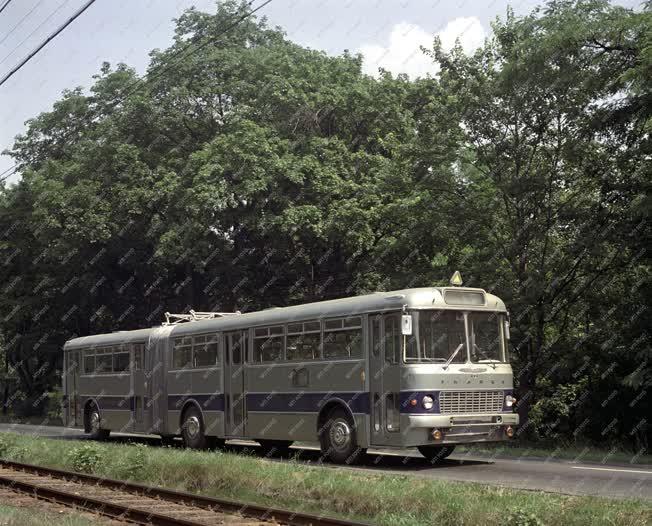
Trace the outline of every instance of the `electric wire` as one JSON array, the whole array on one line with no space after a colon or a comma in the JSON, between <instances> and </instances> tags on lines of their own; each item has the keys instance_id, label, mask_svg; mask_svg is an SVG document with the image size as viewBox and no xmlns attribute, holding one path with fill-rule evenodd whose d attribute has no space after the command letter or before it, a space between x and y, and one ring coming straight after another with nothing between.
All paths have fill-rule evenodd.
<instances>
[{"instance_id":1,"label":"electric wire","mask_svg":"<svg viewBox=\"0 0 652 526\"><path fill-rule=\"evenodd\" d=\"M0 80L0 86L1 86L44 48L47 44L53 40L77 18L89 8L97 0L89 0L79 9L65 22L60 26L47 38L28 55L6 75Z\"/></svg>"},{"instance_id":2,"label":"electric wire","mask_svg":"<svg viewBox=\"0 0 652 526\"><path fill-rule=\"evenodd\" d=\"M42 0L39 0L19 21L15 24L9 32L8 31L0 41L0 45L20 26L25 19L27 19L42 2Z\"/></svg>"},{"instance_id":3,"label":"electric wire","mask_svg":"<svg viewBox=\"0 0 652 526\"><path fill-rule=\"evenodd\" d=\"M186 57L186 52L190 51L187 56L191 55L202 49L208 45L216 42L218 38L223 36L242 22L273 1L274 0L265 0L262 4L247 12L207 41L198 46L196 49L190 49L196 44L191 44L184 48L172 54L172 59L180 58L169 64L160 71L156 71L153 75L138 79L127 86L126 91L115 101L108 106L109 110L114 108L138 89L130 89L132 86L137 88L159 78L168 71L182 59ZM18 171L18 164L15 164L0 175L0 183ZM251 7L255 0L251 0L247 3L247 7ZM3 175L13 169L7 176ZM94 3L92 0L89 4Z\"/></svg>"},{"instance_id":4,"label":"electric wire","mask_svg":"<svg viewBox=\"0 0 652 526\"><path fill-rule=\"evenodd\" d=\"M12 0L6 0L6 1L0 8L0 12L1 14L4 10Z\"/></svg>"},{"instance_id":5,"label":"electric wire","mask_svg":"<svg viewBox=\"0 0 652 526\"><path fill-rule=\"evenodd\" d=\"M65 0L53 11L28 35L1 60L0 59L0 64L4 63L8 58L12 55L30 38L54 16L63 6L67 4L69 0Z\"/></svg>"}]
</instances>

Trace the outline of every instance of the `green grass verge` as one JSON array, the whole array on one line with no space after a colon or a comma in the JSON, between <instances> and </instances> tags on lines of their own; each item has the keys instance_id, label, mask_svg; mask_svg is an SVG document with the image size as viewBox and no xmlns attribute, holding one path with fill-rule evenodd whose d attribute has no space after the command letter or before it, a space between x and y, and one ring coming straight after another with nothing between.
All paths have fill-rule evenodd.
<instances>
[{"instance_id":1,"label":"green grass verge","mask_svg":"<svg viewBox=\"0 0 652 526\"><path fill-rule=\"evenodd\" d=\"M410 476L308 466L298 462L276 462L245 454L226 453L219 451L207 452L137 445L46 439L5 433L0 435L0 457L54 467L82 470L106 477L131 480L182 490L310 512L324 513L367 521L374 524L400 526L434 524L439 526L469 524L524 526L557 525L648 525L652 520L652 508L644 501L569 496L517 490L471 483L460 483L425 479Z\"/></svg>"},{"instance_id":2,"label":"green grass verge","mask_svg":"<svg viewBox=\"0 0 652 526\"><path fill-rule=\"evenodd\" d=\"M47 512L43 510L9 506L0 504L0 526L51 526L54 524L58 526L90 526L97 523L72 512L63 514Z\"/></svg>"},{"instance_id":3,"label":"green grass verge","mask_svg":"<svg viewBox=\"0 0 652 526\"><path fill-rule=\"evenodd\" d=\"M637 465L652 465L652 455L648 454L628 452L617 448L607 449L588 446L570 446L548 447L535 443L529 444L525 442L502 442L500 443L484 445L480 444L465 446L457 446L455 454L463 454L501 457L532 458L570 460L581 462L619 463Z\"/></svg>"}]
</instances>

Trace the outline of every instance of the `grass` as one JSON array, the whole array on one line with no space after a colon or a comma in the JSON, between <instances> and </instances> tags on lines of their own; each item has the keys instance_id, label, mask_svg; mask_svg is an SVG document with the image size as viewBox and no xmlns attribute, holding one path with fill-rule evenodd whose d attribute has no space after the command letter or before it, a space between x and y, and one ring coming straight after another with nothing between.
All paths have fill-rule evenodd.
<instances>
[{"instance_id":1,"label":"grass","mask_svg":"<svg viewBox=\"0 0 652 526\"><path fill-rule=\"evenodd\" d=\"M572 445L568 446L548 447L535 443L530 444L521 441L517 442L505 442L494 444L478 444L470 446L457 446L456 454L463 454L499 457L532 458L568 460L583 462L616 463L639 465L652 465L652 455L647 454L643 451L638 453L628 452L618 448L607 449L588 446L578 446Z\"/></svg>"},{"instance_id":2,"label":"grass","mask_svg":"<svg viewBox=\"0 0 652 526\"><path fill-rule=\"evenodd\" d=\"M52 513L37 509L9 506L0 504L0 526L51 526L55 524L59 526L90 526L97 523L73 512L59 513Z\"/></svg>"},{"instance_id":3,"label":"grass","mask_svg":"<svg viewBox=\"0 0 652 526\"><path fill-rule=\"evenodd\" d=\"M652 508L644 501L571 496L517 490L471 483L448 482L408 476L309 466L296 462L274 462L256 456L215 451L207 452L136 445L47 439L6 433L0 435L0 457L66 469L76 468L102 476L130 480L214 496L230 498L301 511L330 514L387 526L404 526L425 524L452 525L504 525L517 526L596 525L646 525L652 523Z\"/></svg>"}]
</instances>

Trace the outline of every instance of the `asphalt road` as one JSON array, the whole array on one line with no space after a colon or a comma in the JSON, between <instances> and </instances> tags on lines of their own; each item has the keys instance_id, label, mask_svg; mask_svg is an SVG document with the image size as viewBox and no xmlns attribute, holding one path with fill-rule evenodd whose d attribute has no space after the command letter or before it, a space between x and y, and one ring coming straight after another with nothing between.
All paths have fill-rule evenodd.
<instances>
[{"instance_id":1,"label":"asphalt road","mask_svg":"<svg viewBox=\"0 0 652 526\"><path fill-rule=\"evenodd\" d=\"M474 482L530 490L577 495L590 495L617 498L636 498L652 500L652 465L582 463L554 460L491 458L467 454L453 455L441 464L432 466L416 452L409 450L404 451L370 450L366 459L359 465L352 467L343 467L330 464L321 464L322 469L345 469L387 472L409 476L443 480ZM81 430L56 427L10 424L0 424L0 430L61 439L79 439L85 437ZM156 445L161 441L156 437L112 433L109 441L137 441ZM306 446L297 449L303 462L310 464L319 462L319 454L315 447ZM252 443L235 441L226 446L236 451L245 447L251 447ZM285 460L275 459L280 462Z\"/></svg>"}]
</instances>

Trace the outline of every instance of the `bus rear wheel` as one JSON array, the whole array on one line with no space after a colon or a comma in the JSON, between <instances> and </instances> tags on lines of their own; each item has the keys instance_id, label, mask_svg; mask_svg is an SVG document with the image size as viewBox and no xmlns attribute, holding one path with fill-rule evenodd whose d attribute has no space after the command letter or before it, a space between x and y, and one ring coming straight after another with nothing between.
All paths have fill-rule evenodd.
<instances>
[{"instance_id":1,"label":"bus rear wheel","mask_svg":"<svg viewBox=\"0 0 652 526\"><path fill-rule=\"evenodd\" d=\"M110 430L104 429L101 428L101 415L98 407L94 404L92 404L89 409L87 415L87 426L89 437L94 440L103 440L109 437Z\"/></svg>"},{"instance_id":2,"label":"bus rear wheel","mask_svg":"<svg viewBox=\"0 0 652 526\"><path fill-rule=\"evenodd\" d=\"M442 461L450 455L454 451L455 447L451 445L447 446L437 446L428 445L424 446L418 446L417 450L431 463L438 463Z\"/></svg>"},{"instance_id":3,"label":"bus rear wheel","mask_svg":"<svg viewBox=\"0 0 652 526\"><path fill-rule=\"evenodd\" d=\"M204 431L203 419L200 412L196 407L192 406L184 412L182 427L182 437L185 447L195 449L204 449L207 445L207 441Z\"/></svg>"},{"instance_id":4,"label":"bus rear wheel","mask_svg":"<svg viewBox=\"0 0 652 526\"><path fill-rule=\"evenodd\" d=\"M358 462L366 451L358 446L355 430L355 426L350 416L343 409L338 407L329 414L325 424L320 431L320 442L322 454L333 462L340 464L352 464Z\"/></svg>"}]
</instances>

